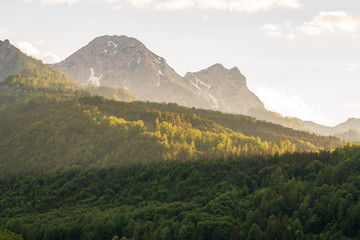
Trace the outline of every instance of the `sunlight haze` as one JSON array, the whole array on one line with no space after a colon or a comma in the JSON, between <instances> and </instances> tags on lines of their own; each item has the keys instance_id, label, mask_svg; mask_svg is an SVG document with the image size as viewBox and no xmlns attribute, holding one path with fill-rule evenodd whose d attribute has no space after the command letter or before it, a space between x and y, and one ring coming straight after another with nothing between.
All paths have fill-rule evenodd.
<instances>
[{"instance_id":1,"label":"sunlight haze","mask_svg":"<svg viewBox=\"0 0 360 240\"><path fill-rule=\"evenodd\" d=\"M219 62L227 68L237 67L246 76L249 89L258 96L268 110L279 112L284 116L290 116L331 126L338 124L352 117L360 118L360 97L358 93L360 86L360 47L360 9L356 0L341 1L327 0L264 0L260 1L240 0L106 0L3 0L1 4L3 11L0 17L0 40L9 39L11 43L26 53L47 63L59 62L87 44L96 37L104 35L124 35L136 38L157 55L164 57L169 65L183 77L188 71L197 72Z\"/></svg>"}]
</instances>

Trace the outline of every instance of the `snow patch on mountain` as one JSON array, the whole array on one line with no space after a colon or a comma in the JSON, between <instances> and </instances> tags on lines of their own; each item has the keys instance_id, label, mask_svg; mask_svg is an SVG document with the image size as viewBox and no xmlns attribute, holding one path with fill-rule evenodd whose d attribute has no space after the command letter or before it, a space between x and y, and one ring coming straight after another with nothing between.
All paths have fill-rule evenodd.
<instances>
[{"instance_id":1,"label":"snow patch on mountain","mask_svg":"<svg viewBox=\"0 0 360 240\"><path fill-rule=\"evenodd\" d=\"M214 104L213 108L217 109L221 106L219 106L219 101L213 96L209 93L210 98L211 98L214 103Z\"/></svg>"},{"instance_id":2,"label":"snow patch on mountain","mask_svg":"<svg viewBox=\"0 0 360 240\"><path fill-rule=\"evenodd\" d=\"M95 77L95 70L92 68L90 68L90 73L91 75L87 81L92 83L93 84L98 87L101 86L100 80L103 74L102 73L99 77Z\"/></svg>"},{"instance_id":3,"label":"snow patch on mountain","mask_svg":"<svg viewBox=\"0 0 360 240\"><path fill-rule=\"evenodd\" d=\"M164 76L164 75L161 70L158 70L158 74L162 76Z\"/></svg>"},{"instance_id":4,"label":"snow patch on mountain","mask_svg":"<svg viewBox=\"0 0 360 240\"><path fill-rule=\"evenodd\" d=\"M196 84L194 83L190 80L189 80L191 84L199 90L202 91L202 90L198 85L198 81Z\"/></svg>"},{"instance_id":5,"label":"snow patch on mountain","mask_svg":"<svg viewBox=\"0 0 360 240\"><path fill-rule=\"evenodd\" d=\"M107 44L109 47L114 46L112 47L116 48L119 46L112 41L108 41Z\"/></svg>"},{"instance_id":6,"label":"snow patch on mountain","mask_svg":"<svg viewBox=\"0 0 360 240\"><path fill-rule=\"evenodd\" d=\"M211 88L211 85L209 85L200 80L198 77L195 77L195 78L197 82L198 85L198 82L203 85L209 89Z\"/></svg>"},{"instance_id":7,"label":"snow patch on mountain","mask_svg":"<svg viewBox=\"0 0 360 240\"><path fill-rule=\"evenodd\" d=\"M154 59L156 60L155 61L159 63L160 64L163 62L159 61L162 59L159 57Z\"/></svg>"}]
</instances>

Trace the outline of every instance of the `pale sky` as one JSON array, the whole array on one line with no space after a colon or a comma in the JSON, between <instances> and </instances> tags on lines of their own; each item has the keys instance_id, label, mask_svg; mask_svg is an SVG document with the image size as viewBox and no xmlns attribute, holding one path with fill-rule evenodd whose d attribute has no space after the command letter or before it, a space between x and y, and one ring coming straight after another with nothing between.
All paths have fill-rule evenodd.
<instances>
[{"instance_id":1,"label":"pale sky","mask_svg":"<svg viewBox=\"0 0 360 240\"><path fill-rule=\"evenodd\" d=\"M51 63L64 59L77 50L84 46L96 37L104 35L125 35L136 38L145 44L150 50L166 59L168 63L182 76L188 71L198 71L220 62L227 68L238 67L247 78L248 87L263 101L267 109L278 112L285 116L290 116L332 126L344 121L351 117L360 118L360 0L0 0L1 13L0 18L0 40L9 39L11 43L20 48L27 53L46 62Z\"/></svg>"}]
</instances>

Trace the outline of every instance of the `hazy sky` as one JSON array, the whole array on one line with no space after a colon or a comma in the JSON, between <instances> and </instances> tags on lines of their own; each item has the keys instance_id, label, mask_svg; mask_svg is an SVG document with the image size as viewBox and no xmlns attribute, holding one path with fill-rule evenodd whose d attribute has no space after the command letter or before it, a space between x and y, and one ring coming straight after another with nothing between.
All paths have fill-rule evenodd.
<instances>
[{"instance_id":1,"label":"hazy sky","mask_svg":"<svg viewBox=\"0 0 360 240\"><path fill-rule=\"evenodd\" d=\"M9 39L11 43L45 62L54 62L65 58L98 36L105 35L125 35L137 38L155 53L163 57L182 76L188 71L198 71L219 62L229 69L236 65L246 77L249 88L262 100L267 108L282 114L333 126L351 117L360 117L360 7L359 0L1 0L0 31L0 40Z\"/></svg>"}]
</instances>

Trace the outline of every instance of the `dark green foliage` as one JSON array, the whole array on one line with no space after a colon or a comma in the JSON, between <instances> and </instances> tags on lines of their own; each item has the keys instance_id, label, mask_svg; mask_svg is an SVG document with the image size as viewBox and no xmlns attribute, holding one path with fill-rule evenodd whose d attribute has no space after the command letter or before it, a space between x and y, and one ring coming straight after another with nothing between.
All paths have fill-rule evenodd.
<instances>
[{"instance_id":1,"label":"dark green foliage","mask_svg":"<svg viewBox=\"0 0 360 240\"><path fill-rule=\"evenodd\" d=\"M224 161L215 160L207 161L140 163L135 165L84 170L74 167L58 173L50 173L37 176L11 177L0 177L0 224L28 238L32 236L36 239L112 239L115 235L129 239L314 239L353 239L359 237L360 215L360 181L359 174L360 146L347 146L331 152L286 154L278 156L257 156ZM324 174L332 167L332 175L331 179ZM346 174L342 175L345 168Z\"/></svg>"},{"instance_id":2,"label":"dark green foliage","mask_svg":"<svg viewBox=\"0 0 360 240\"><path fill-rule=\"evenodd\" d=\"M137 102L128 103L114 101L119 97L131 102L131 95L120 89L87 87L90 92L109 96L112 100L93 95L80 88L60 72L35 63L20 73L7 77L0 85L0 225L29 239L225 239L335 239L358 238L360 234L360 147L348 145L333 151L322 149L331 149L343 144L336 138L321 137L304 132L296 131L243 116L181 107L175 104L160 104ZM0 231L0 235L5 234L13 234L7 231Z\"/></svg>"}]
</instances>

